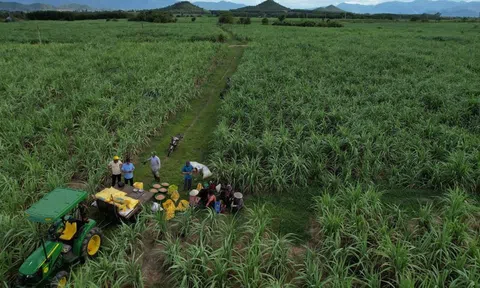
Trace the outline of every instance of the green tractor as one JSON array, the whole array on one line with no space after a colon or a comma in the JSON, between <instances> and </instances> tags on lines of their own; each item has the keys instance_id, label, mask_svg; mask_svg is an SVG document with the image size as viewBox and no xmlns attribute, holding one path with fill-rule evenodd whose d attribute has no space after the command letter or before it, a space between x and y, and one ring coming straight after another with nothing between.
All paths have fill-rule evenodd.
<instances>
[{"instance_id":1,"label":"green tractor","mask_svg":"<svg viewBox=\"0 0 480 288\"><path fill-rule=\"evenodd\" d=\"M57 188L46 195L26 211L29 220L38 223L45 223L50 225L46 239L42 238L41 245L25 261L20 267L17 282L17 287L33 287L44 284L48 284L52 287L65 287L67 283L69 267L82 262L86 259L94 257L98 254L103 238L102 232L96 225L96 221L86 217L86 207L83 202L87 197L87 192L69 189Z\"/></svg>"}]
</instances>

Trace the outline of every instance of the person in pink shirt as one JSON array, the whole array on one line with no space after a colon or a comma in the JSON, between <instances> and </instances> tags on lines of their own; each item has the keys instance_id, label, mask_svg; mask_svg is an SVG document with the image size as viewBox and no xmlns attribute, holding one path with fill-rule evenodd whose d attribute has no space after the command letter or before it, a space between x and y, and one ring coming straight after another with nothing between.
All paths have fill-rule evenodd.
<instances>
[{"instance_id":1,"label":"person in pink shirt","mask_svg":"<svg viewBox=\"0 0 480 288\"><path fill-rule=\"evenodd\" d=\"M190 207L197 207L199 205L200 197L198 197L199 191L194 189L189 194L189 201Z\"/></svg>"},{"instance_id":2,"label":"person in pink shirt","mask_svg":"<svg viewBox=\"0 0 480 288\"><path fill-rule=\"evenodd\" d=\"M216 197L213 191L211 190L209 190L208 195L208 203L207 201L206 207L214 208L215 203L216 201Z\"/></svg>"}]
</instances>

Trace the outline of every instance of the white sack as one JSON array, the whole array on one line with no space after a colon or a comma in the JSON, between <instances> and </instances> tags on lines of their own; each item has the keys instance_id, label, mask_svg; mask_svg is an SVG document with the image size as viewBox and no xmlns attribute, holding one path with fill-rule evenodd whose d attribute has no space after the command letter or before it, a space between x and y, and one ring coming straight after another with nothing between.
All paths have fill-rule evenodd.
<instances>
[{"instance_id":1,"label":"white sack","mask_svg":"<svg viewBox=\"0 0 480 288\"><path fill-rule=\"evenodd\" d=\"M195 168L199 170L197 171L201 171L203 175L203 179L205 179L213 175L213 174L207 166L203 164L196 162L192 162L191 160L190 164Z\"/></svg>"}]
</instances>

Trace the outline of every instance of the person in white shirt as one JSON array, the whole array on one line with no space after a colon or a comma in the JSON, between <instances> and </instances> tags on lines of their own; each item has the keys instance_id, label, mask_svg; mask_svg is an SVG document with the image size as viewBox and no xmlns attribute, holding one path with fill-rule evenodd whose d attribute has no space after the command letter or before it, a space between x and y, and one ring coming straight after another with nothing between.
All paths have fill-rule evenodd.
<instances>
[{"instance_id":1,"label":"person in white shirt","mask_svg":"<svg viewBox=\"0 0 480 288\"><path fill-rule=\"evenodd\" d=\"M153 175L156 182L160 182L159 169L160 171L161 166L161 162L158 156L157 157L155 152L152 152L151 157L147 159L144 163L150 161L151 170Z\"/></svg>"},{"instance_id":2,"label":"person in white shirt","mask_svg":"<svg viewBox=\"0 0 480 288\"><path fill-rule=\"evenodd\" d=\"M116 183L120 182L121 180L121 171L122 163L119 159L119 156L114 156L112 161L108 164L108 168L110 169L112 174L111 178L112 180L112 187L114 187Z\"/></svg>"}]
</instances>

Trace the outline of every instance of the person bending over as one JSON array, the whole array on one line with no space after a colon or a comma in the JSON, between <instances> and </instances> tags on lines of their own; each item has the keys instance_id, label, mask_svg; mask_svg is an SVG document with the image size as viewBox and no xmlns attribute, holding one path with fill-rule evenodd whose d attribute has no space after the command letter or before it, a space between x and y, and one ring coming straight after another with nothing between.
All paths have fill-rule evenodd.
<instances>
[{"instance_id":1,"label":"person bending over","mask_svg":"<svg viewBox=\"0 0 480 288\"><path fill-rule=\"evenodd\" d=\"M209 190L208 193L208 201L206 205L206 207L213 208L215 207L216 197L213 191L211 190Z\"/></svg>"}]
</instances>

